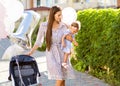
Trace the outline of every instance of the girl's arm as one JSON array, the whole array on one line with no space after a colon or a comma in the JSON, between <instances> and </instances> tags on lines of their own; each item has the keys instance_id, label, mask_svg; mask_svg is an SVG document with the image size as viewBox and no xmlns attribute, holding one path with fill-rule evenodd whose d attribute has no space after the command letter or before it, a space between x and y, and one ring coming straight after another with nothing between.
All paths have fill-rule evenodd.
<instances>
[{"instance_id":1,"label":"girl's arm","mask_svg":"<svg viewBox=\"0 0 120 86\"><path fill-rule=\"evenodd\" d=\"M66 46L65 41L65 39L66 35L63 35L62 38L62 47L65 47Z\"/></svg>"},{"instance_id":2,"label":"girl's arm","mask_svg":"<svg viewBox=\"0 0 120 86\"><path fill-rule=\"evenodd\" d=\"M78 44L74 38L72 42L75 46L78 46Z\"/></svg>"},{"instance_id":3,"label":"girl's arm","mask_svg":"<svg viewBox=\"0 0 120 86\"><path fill-rule=\"evenodd\" d=\"M72 38L72 37L69 33L68 36L67 34L65 38L70 41L76 46L78 46L78 44L74 38Z\"/></svg>"}]
</instances>

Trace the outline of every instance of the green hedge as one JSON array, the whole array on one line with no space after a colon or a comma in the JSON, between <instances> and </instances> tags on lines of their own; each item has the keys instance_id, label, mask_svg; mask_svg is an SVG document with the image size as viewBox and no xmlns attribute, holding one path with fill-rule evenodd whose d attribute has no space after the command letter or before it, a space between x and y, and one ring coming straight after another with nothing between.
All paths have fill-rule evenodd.
<instances>
[{"instance_id":1,"label":"green hedge","mask_svg":"<svg viewBox=\"0 0 120 86\"><path fill-rule=\"evenodd\" d=\"M120 86L120 9L85 9L87 10L77 11L78 19L81 23L81 29L76 36L76 40L78 41L79 45L78 47L75 47L75 53L78 60L77 61L73 60L72 59L72 63L75 69L83 72L87 70L89 71L89 73L99 78L104 80L110 84L112 86Z\"/></svg>"}]
</instances>

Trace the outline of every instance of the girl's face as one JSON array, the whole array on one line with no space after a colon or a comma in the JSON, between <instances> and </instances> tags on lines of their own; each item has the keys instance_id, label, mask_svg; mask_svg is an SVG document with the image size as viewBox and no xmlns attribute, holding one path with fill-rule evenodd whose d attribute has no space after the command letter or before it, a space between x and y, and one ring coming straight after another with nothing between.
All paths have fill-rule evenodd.
<instances>
[{"instance_id":1,"label":"girl's face","mask_svg":"<svg viewBox=\"0 0 120 86\"><path fill-rule=\"evenodd\" d=\"M78 28L74 26L71 26L70 29L73 34L74 34L78 32Z\"/></svg>"},{"instance_id":2,"label":"girl's face","mask_svg":"<svg viewBox=\"0 0 120 86\"><path fill-rule=\"evenodd\" d=\"M55 17L54 15L55 18L56 23L57 22L61 22L62 14L61 10L60 12L59 10L57 13L56 11Z\"/></svg>"}]
</instances>

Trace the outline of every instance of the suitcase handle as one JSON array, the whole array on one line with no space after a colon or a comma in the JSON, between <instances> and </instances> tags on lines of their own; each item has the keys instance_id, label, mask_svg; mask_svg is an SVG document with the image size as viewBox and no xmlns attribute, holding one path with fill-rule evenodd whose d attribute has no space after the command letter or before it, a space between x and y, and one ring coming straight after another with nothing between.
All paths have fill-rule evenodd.
<instances>
[{"instance_id":1,"label":"suitcase handle","mask_svg":"<svg viewBox=\"0 0 120 86\"><path fill-rule=\"evenodd\" d=\"M22 86L26 86L25 85L22 78L20 68L17 58L16 60L15 58L16 62L16 63L18 67L19 77L21 81L21 86L24 85Z\"/></svg>"}]
</instances>

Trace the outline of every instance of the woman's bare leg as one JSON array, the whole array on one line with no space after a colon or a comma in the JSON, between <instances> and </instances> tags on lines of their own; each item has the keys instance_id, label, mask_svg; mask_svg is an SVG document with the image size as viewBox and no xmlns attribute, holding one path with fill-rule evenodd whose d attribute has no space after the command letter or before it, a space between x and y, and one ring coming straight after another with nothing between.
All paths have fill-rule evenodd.
<instances>
[{"instance_id":1,"label":"woman's bare leg","mask_svg":"<svg viewBox=\"0 0 120 86\"><path fill-rule=\"evenodd\" d=\"M65 80L56 80L56 82L55 86L65 86Z\"/></svg>"},{"instance_id":2,"label":"woman's bare leg","mask_svg":"<svg viewBox=\"0 0 120 86\"><path fill-rule=\"evenodd\" d=\"M63 82L62 86L65 86L65 80L63 80Z\"/></svg>"}]
</instances>

